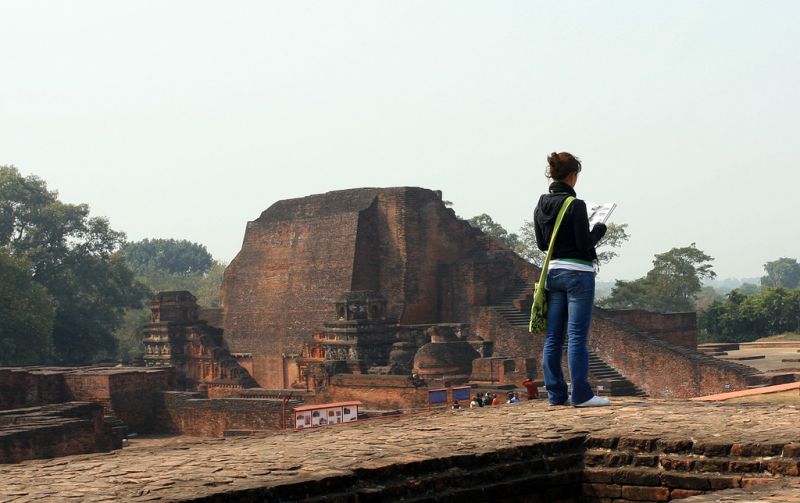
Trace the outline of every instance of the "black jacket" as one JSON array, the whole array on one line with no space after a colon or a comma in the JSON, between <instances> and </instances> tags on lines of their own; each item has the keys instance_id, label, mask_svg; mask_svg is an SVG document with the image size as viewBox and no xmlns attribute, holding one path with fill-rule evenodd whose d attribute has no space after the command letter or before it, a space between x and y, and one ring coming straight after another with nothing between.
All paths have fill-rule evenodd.
<instances>
[{"instance_id":1,"label":"black jacket","mask_svg":"<svg viewBox=\"0 0 800 503\"><path fill-rule=\"evenodd\" d=\"M606 226L598 223L590 232L585 202L577 198L570 206L565 214L557 236L552 258L557 259L573 258L592 262L598 258L594 247L604 235L606 231ZM534 223L536 240L540 250L547 251L557 216L565 199L569 196L576 196L574 189L566 183L556 181L550 185L548 194L542 194L534 211Z\"/></svg>"}]
</instances>

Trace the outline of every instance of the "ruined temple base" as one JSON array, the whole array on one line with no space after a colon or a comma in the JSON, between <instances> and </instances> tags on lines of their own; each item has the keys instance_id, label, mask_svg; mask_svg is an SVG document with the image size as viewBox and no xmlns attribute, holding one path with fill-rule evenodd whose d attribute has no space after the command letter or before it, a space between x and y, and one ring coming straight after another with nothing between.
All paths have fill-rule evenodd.
<instances>
[{"instance_id":1,"label":"ruined temple base","mask_svg":"<svg viewBox=\"0 0 800 503\"><path fill-rule=\"evenodd\" d=\"M68 496L83 500L253 501L269 500L354 501L412 500L417 501L663 501L692 497L686 501L715 501L724 495L724 501L800 501L800 407L793 406L711 403L616 398L612 407L589 409L549 406L540 401L455 411L443 411L262 436L205 440L182 437L134 440L129 448L105 454L71 456L51 461L30 461L4 466L0 474L0 501L61 501Z\"/></svg>"}]
</instances>

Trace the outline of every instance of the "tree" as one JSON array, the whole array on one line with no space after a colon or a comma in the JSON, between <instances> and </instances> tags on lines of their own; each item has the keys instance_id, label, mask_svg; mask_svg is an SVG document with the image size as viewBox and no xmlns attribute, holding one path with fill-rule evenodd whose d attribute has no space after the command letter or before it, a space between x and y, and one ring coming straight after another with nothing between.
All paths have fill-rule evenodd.
<instances>
[{"instance_id":1,"label":"tree","mask_svg":"<svg viewBox=\"0 0 800 503\"><path fill-rule=\"evenodd\" d=\"M47 361L51 358L54 311L53 300L44 287L33 281L30 274L30 263L23 258L13 257L0 248L0 365L29 365Z\"/></svg>"},{"instance_id":2,"label":"tree","mask_svg":"<svg viewBox=\"0 0 800 503\"><path fill-rule=\"evenodd\" d=\"M500 224L494 221L490 215L484 213L466 220L474 227L504 243L507 247L528 261L539 267L543 264L546 254L538 248L535 236L535 224L531 221L525 221L519 233L510 233ZM627 232L627 224L612 224L608 225L606 236L597 244L598 263L602 265L619 255L615 250L623 245L630 237Z\"/></svg>"},{"instance_id":3,"label":"tree","mask_svg":"<svg viewBox=\"0 0 800 503\"><path fill-rule=\"evenodd\" d=\"M125 258L136 272L136 280L147 287L147 295L152 296L159 291L188 290L196 296L199 305L207 307L218 307L220 303L220 290L226 264L215 260L207 251L205 246L184 240L164 239L145 240L133 243L127 243L123 248ZM148 307L126 311L122 325L113 333L117 343L117 358L127 361L140 357L143 351L142 336L144 325L150 320L150 311Z\"/></svg>"},{"instance_id":4,"label":"tree","mask_svg":"<svg viewBox=\"0 0 800 503\"><path fill-rule=\"evenodd\" d=\"M504 243L510 249L514 250L519 247L520 243L519 236L514 233L509 234L507 230L500 224L494 221L490 215L484 213L473 217L468 220L468 223L472 226L479 229L484 233L497 239Z\"/></svg>"},{"instance_id":5,"label":"tree","mask_svg":"<svg viewBox=\"0 0 800 503\"><path fill-rule=\"evenodd\" d=\"M145 239L141 241L126 243L122 248L126 260L136 273L138 280L149 288L151 295L159 291L176 290L190 290L197 298L200 305L211 307L218 307L222 277L226 264L214 260L204 245L186 240L164 239Z\"/></svg>"},{"instance_id":6,"label":"tree","mask_svg":"<svg viewBox=\"0 0 800 503\"><path fill-rule=\"evenodd\" d=\"M637 308L663 312L690 311L695 309L695 296L702 290L702 279L716 277L710 262L714 259L697 248L694 242L689 247L675 248L655 256L653 267L645 277L630 281L617 281L610 296L602 302L604 306L615 308Z\"/></svg>"},{"instance_id":7,"label":"tree","mask_svg":"<svg viewBox=\"0 0 800 503\"><path fill-rule=\"evenodd\" d=\"M797 288L800 284L800 265L796 259L792 258L781 258L764 264L766 275L761 278L761 285L771 287L781 287L789 289Z\"/></svg>"},{"instance_id":8,"label":"tree","mask_svg":"<svg viewBox=\"0 0 800 503\"><path fill-rule=\"evenodd\" d=\"M146 292L143 286L135 281L133 272L117 252L124 239L124 233L112 230L106 218L90 217L89 207L84 204L70 204L59 202L57 191L50 191L43 180L35 176L23 177L14 166L0 166L0 248L13 257L27 260L30 279L45 288L54 301L55 308L52 337L54 359L64 363L80 363L107 356L115 350L115 341L111 333L121 323L125 308L140 306Z\"/></svg>"},{"instance_id":9,"label":"tree","mask_svg":"<svg viewBox=\"0 0 800 503\"><path fill-rule=\"evenodd\" d=\"M596 247L598 258L598 263L602 265L607 263L619 255L616 250L631 238L627 232L628 225L611 223L607 227L607 232L603 238ZM535 224L531 221L525 221L522 228L520 230L517 249L514 250L521 256L539 267L543 264L546 254L538 248L535 236Z\"/></svg>"},{"instance_id":10,"label":"tree","mask_svg":"<svg viewBox=\"0 0 800 503\"><path fill-rule=\"evenodd\" d=\"M701 339L708 341L746 342L755 340L762 337L789 332L800 332L800 289L791 290L781 287L766 287L752 294L745 294L739 289L731 291L724 301L717 301L698 316Z\"/></svg>"},{"instance_id":11,"label":"tree","mask_svg":"<svg viewBox=\"0 0 800 503\"><path fill-rule=\"evenodd\" d=\"M203 245L186 240L164 239L145 239L140 241L126 243L122 248L128 263L138 275L145 275L153 271L159 271L165 273L177 275L187 275L195 273L203 274L211 267L214 261L211 255Z\"/></svg>"}]
</instances>

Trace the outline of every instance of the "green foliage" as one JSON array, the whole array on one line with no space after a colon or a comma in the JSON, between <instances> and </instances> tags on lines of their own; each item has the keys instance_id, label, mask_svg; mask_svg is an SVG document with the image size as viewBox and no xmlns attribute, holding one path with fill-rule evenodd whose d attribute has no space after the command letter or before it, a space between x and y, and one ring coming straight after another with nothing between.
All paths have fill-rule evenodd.
<instances>
[{"instance_id":1,"label":"green foliage","mask_svg":"<svg viewBox=\"0 0 800 503\"><path fill-rule=\"evenodd\" d=\"M531 221L525 221L520 229L519 238L519 246L514 251L523 258L537 266L541 267L546 257L546 252L543 252L538 248L535 235L535 224Z\"/></svg>"},{"instance_id":2,"label":"green foliage","mask_svg":"<svg viewBox=\"0 0 800 503\"><path fill-rule=\"evenodd\" d=\"M747 295L755 294L761 291L761 287L751 283L743 283L738 289L740 293Z\"/></svg>"},{"instance_id":3,"label":"green foliage","mask_svg":"<svg viewBox=\"0 0 800 503\"><path fill-rule=\"evenodd\" d=\"M765 287L760 291L747 296L738 289L730 292L724 301L717 301L698 316L698 324L702 339L706 341L747 342L766 336L800 331L800 289L788 289L781 287Z\"/></svg>"},{"instance_id":4,"label":"green foliage","mask_svg":"<svg viewBox=\"0 0 800 503\"><path fill-rule=\"evenodd\" d=\"M539 267L543 264L546 254L538 248L535 236L535 224L531 221L525 221L518 234L509 232L500 224L496 222L487 214L482 214L467 220L472 226L478 228L486 234L496 238L503 242L506 246L526 260ZM622 246L630 237L627 231L627 224L612 224L608 225L606 234L597 247L598 261L600 265L607 263L619 255L615 250Z\"/></svg>"},{"instance_id":5,"label":"green foliage","mask_svg":"<svg viewBox=\"0 0 800 503\"><path fill-rule=\"evenodd\" d=\"M467 220L470 225L479 229L486 234L495 238L501 241L509 248L516 251L515 248L519 247L520 241L518 235L513 233L509 234L507 230L500 224L494 221L490 215L484 213L473 217Z\"/></svg>"},{"instance_id":6,"label":"green foliage","mask_svg":"<svg viewBox=\"0 0 800 503\"><path fill-rule=\"evenodd\" d=\"M174 275L204 274L211 267L214 261L211 255L207 250L205 246L185 240L165 239L145 239L141 241L126 243L122 248L128 263L138 275L146 275L151 272L157 272Z\"/></svg>"},{"instance_id":7,"label":"green foliage","mask_svg":"<svg viewBox=\"0 0 800 503\"><path fill-rule=\"evenodd\" d=\"M781 258L764 264L766 275L761 278L761 285L771 287L781 287L791 289L797 288L800 284L800 265L796 259L792 258Z\"/></svg>"},{"instance_id":8,"label":"green foliage","mask_svg":"<svg viewBox=\"0 0 800 503\"><path fill-rule=\"evenodd\" d=\"M54 312L53 300L45 288L32 280L30 272L30 263L23 258L11 257L6 250L0 249L0 365L29 365L47 361L51 359Z\"/></svg>"},{"instance_id":9,"label":"green foliage","mask_svg":"<svg viewBox=\"0 0 800 503\"><path fill-rule=\"evenodd\" d=\"M616 249L620 248L623 244L629 240L630 236L627 232L628 224L622 224L608 223L606 233L597 246L598 263L601 265L609 262L613 259L618 256Z\"/></svg>"},{"instance_id":10,"label":"green foliage","mask_svg":"<svg viewBox=\"0 0 800 503\"><path fill-rule=\"evenodd\" d=\"M145 324L151 321L151 313L148 307L137 309L130 309L124 315L121 325L115 330L114 335L117 342L116 359L126 362L130 362L139 358L143 355L144 348L143 341L143 332Z\"/></svg>"},{"instance_id":11,"label":"green foliage","mask_svg":"<svg viewBox=\"0 0 800 503\"><path fill-rule=\"evenodd\" d=\"M107 219L89 216L89 207L84 204L67 204L59 201L57 192L48 190L45 182L36 176L23 177L15 167L0 166L0 247L11 256L24 259L28 262L31 279L46 289L55 304L52 339L54 360L64 363L81 363L108 356L114 352L116 343L111 333L121 324L125 308L140 306L146 291L134 278L133 273L122 257L115 253L123 242L124 234L111 229Z\"/></svg>"},{"instance_id":12,"label":"green foliage","mask_svg":"<svg viewBox=\"0 0 800 503\"><path fill-rule=\"evenodd\" d=\"M145 240L135 243L129 243L124 247L126 260L137 270L137 281L146 286L149 297L160 291L188 290L196 296L201 307L219 307L221 285L226 264L214 260L203 245L186 241L171 240ZM117 357L126 362L142 356L143 347L141 342L144 326L150 319L150 308L130 309L125 315L123 323L114 333L118 348Z\"/></svg>"},{"instance_id":13,"label":"green foliage","mask_svg":"<svg viewBox=\"0 0 800 503\"><path fill-rule=\"evenodd\" d=\"M151 269L136 279L148 287L151 296L160 291L187 290L196 296L200 306L209 307L218 307L220 303L220 289L226 264L214 260L208 270L204 273L177 274L162 270Z\"/></svg>"},{"instance_id":14,"label":"green foliage","mask_svg":"<svg viewBox=\"0 0 800 503\"><path fill-rule=\"evenodd\" d=\"M652 311L667 312L692 311L695 307L695 297L702 289L701 279L715 277L711 264L712 258L700 250L692 243L689 247L675 248L655 256L653 267L645 277L630 281L617 281L610 296L602 302L603 306L620 309L638 308Z\"/></svg>"}]
</instances>

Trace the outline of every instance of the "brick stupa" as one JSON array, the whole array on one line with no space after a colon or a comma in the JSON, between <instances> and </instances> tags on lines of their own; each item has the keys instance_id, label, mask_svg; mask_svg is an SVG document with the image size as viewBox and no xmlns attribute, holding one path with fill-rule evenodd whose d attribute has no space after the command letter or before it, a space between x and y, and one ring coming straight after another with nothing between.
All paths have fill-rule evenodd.
<instances>
[{"instance_id":1,"label":"brick stupa","mask_svg":"<svg viewBox=\"0 0 800 503\"><path fill-rule=\"evenodd\" d=\"M489 305L513 285L530 280L539 271L499 243L470 226L443 203L440 192L412 187L394 188L365 188L339 191L276 202L256 220L248 223L242 248L225 272L222 294L225 340L232 353L241 355L258 383L265 388L287 388L299 379L291 359L300 354L316 328L332 318L334 302L346 291L379 291L387 300L387 315L405 325L436 323L472 323L477 329L483 311L478 307ZM533 353L529 339L521 335L495 341L495 350L502 354L519 356Z\"/></svg>"}]
</instances>

